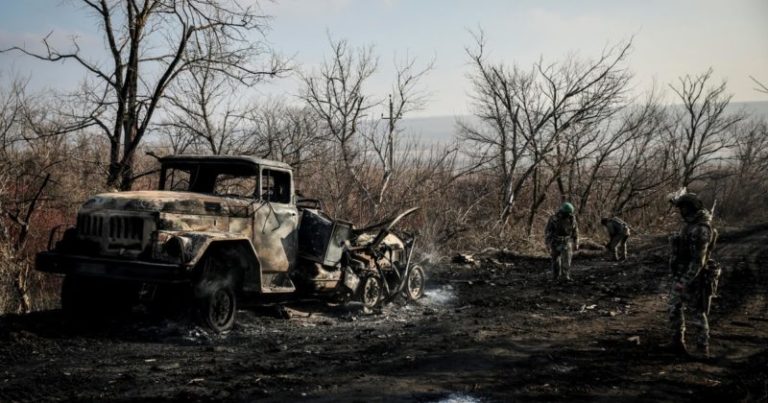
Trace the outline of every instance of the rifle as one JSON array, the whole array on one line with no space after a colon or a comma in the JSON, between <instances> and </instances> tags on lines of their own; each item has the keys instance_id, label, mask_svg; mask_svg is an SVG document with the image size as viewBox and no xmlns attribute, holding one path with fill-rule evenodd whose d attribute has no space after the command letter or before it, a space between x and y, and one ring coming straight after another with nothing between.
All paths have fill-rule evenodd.
<instances>
[{"instance_id":1,"label":"rifle","mask_svg":"<svg viewBox=\"0 0 768 403\"><path fill-rule=\"evenodd\" d=\"M711 235L710 241L707 246L707 250L704 267L703 266L702 275L703 287L702 294L704 311L709 314L712 298L717 296L717 290L719 283L719 279L722 273L722 269L719 263L715 260L710 258L717 241L719 235L717 230L710 226ZM714 216L717 200L715 198L710 212L712 216Z\"/></svg>"},{"instance_id":2,"label":"rifle","mask_svg":"<svg viewBox=\"0 0 768 403\"><path fill-rule=\"evenodd\" d=\"M703 287L701 295L704 311L709 315L711 304L712 297L717 297L717 290L719 283L719 278L722 272L720 264L714 260L708 260L705 266L705 270L702 270L702 277Z\"/></svg>"}]
</instances>

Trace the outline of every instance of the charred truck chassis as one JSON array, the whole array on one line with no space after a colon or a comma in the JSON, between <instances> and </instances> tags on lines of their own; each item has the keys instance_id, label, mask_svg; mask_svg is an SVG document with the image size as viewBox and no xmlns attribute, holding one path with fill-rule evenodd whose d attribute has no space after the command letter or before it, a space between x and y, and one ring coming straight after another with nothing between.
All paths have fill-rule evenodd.
<instances>
[{"instance_id":1,"label":"charred truck chassis","mask_svg":"<svg viewBox=\"0 0 768 403\"><path fill-rule=\"evenodd\" d=\"M349 223L331 219L320 208L319 202L295 202L291 167L287 164L245 156L170 156L161 159L160 190L123 192L99 194L86 201L78 212L77 225L60 234L54 229L48 251L36 255L36 270L64 274L61 305L65 311L76 315L129 307L142 300L186 305L190 300L200 323L216 331L229 330L235 322L238 300L245 294L308 294L339 301L358 300L370 309L401 295L413 300L423 296L425 275L421 268L410 263L415 240L411 234L392 232L393 225L417 209L411 209L392 219L363 229L356 229Z\"/></svg>"}]
</instances>

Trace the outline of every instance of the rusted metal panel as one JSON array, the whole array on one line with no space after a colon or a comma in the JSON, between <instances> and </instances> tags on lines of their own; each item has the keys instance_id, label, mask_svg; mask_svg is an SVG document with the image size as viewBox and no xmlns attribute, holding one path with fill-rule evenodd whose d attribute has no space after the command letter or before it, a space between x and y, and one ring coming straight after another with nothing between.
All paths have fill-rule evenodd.
<instances>
[{"instance_id":1,"label":"rusted metal panel","mask_svg":"<svg viewBox=\"0 0 768 403\"><path fill-rule=\"evenodd\" d=\"M280 272L286 273L295 266L298 246L298 211L295 205L288 204L270 203L265 202L255 207L253 213L253 243L263 264L262 273L269 273Z\"/></svg>"}]
</instances>

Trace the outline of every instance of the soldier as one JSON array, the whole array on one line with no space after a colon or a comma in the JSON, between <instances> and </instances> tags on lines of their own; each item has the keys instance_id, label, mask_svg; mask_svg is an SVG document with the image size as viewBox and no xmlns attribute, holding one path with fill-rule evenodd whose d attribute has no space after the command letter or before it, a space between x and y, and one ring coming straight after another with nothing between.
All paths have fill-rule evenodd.
<instances>
[{"instance_id":1,"label":"soldier","mask_svg":"<svg viewBox=\"0 0 768 403\"><path fill-rule=\"evenodd\" d=\"M578 232L578 227L573 205L568 202L563 203L558 212L550 217L545 229L545 241L550 250L552 261L552 266L553 276L555 280L559 280L564 279L570 282L570 268L572 256L572 248L577 251L579 247Z\"/></svg>"},{"instance_id":2,"label":"soldier","mask_svg":"<svg viewBox=\"0 0 768 403\"><path fill-rule=\"evenodd\" d=\"M709 332L708 315L711 299L715 291L720 269L714 261L710 261L709 257L717 238L717 232L712 226L711 221L712 217L699 198L694 193L687 193L671 201L678 209L684 222L681 230L670 238L672 248L670 260L670 269L673 276L669 302L669 318L673 333L672 347L675 352L688 356L688 351L685 340L686 322L686 314L690 324L697 328L698 334L696 341L699 350L705 357L709 357Z\"/></svg>"},{"instance_id":3,"label":"soldier","mask_svg":"<svg viewBox=\"0 0 768 403\"><path fill-rule=\"evenodd\" d=\"M610 218L601 218L601 224L606 227L610 240L606 246L609 252L612 252L615 260L617 261L622 260L626 260L627 250L627 241L630 234L630 228L628 224L617 217ZM619 252L621 252L621 258L620 260Z\"/></svg>"}]
</instances>

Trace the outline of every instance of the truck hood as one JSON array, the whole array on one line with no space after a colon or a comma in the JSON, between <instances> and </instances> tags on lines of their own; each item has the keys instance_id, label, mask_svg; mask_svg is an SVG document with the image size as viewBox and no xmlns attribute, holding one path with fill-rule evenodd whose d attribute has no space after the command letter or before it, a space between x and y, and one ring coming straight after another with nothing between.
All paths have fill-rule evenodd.
<instances>
[{"instance_id":1,"label":"truck hood","mask_svg":"<svg viewBox=\"0 0 768 403\"><path fill-rule=\"evenodd\" d=\"M170 191L128 191L97 194L84 203L80 212L87 212L103 210L142 211L208 215L247 216L250 205L259 204L258 200L244 198L222 197L199 193Z\"/></svg>"}]
</instances>

